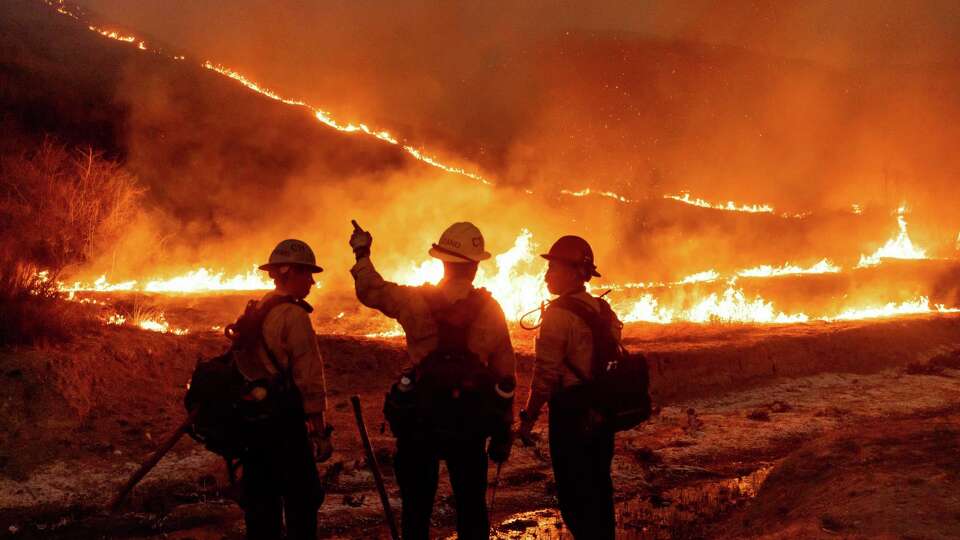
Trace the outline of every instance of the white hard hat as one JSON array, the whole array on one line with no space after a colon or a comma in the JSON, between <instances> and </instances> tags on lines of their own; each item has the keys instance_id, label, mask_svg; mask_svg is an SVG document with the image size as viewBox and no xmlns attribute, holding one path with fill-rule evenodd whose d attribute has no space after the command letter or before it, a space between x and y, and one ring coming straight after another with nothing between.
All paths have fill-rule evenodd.
<instances>
[{"instance_id":1,"label":"white hard hat","mask_svg":"<svg viewBox=\"0 0 960 540\"><path fill-rule=\"evenodd\" d=\"M470 222L459 222L453 224L444 231L438 243L433 244L428 254L443 261L457 263L479 262L490 258L491 254L484 250L484 239L479 229Z\"/></svg>"},{"instance_id":2,"label":"white hard hat","mask_svg":"<svg viewBox=\"0 0 960 540\"><path fill-rule=\"evenodd\" d=\"M282 265L298 265L307 267L314 273L322 272L324 270L316 264L316 259L312 250L305 242L294 239L287 239L280 242L271 253L269 259L268 263L258 266L260 270L268 271Z\"/></svg>"}]
</instances>

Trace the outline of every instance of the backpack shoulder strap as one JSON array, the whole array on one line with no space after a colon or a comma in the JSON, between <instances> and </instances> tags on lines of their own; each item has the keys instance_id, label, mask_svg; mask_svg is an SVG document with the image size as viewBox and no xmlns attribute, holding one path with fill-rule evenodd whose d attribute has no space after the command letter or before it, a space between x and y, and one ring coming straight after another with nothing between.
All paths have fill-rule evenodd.
<instances>
[{"instance_id":1,"label":"backpack shoulder strap","mask_svg":"<svg viewBox=\"0 0 960 540\"><path fill-rule=\"evenodd\" d=\"M467 297L451 303L445 297L439 288L433 287L426 291L425 298L438 329L439 335L438 348L453 349L466 349L469 330L485 306L492 298L488 290L481 288L472 290Z\"/></svg>"},{"instance_id":2,"label":"backpack shoulder strap","mask_svg":"<svg viewBox=\"0 0 960 540\"><path fill-rule=\"evenodd\" d=\"M610 320L607 316L606 310L613 311L606 302L600 299L600 313L593 309L585 303L569 296L562 296L551 302L550 306L570 312L584 322L591 331L593 343L593 357L591 361L591 367L595 374L597 370L597 361L596 354L598 349L597 342L610 332ZM567 368L571 370L577 378L584 382L590 379L580 368L576 366L565 356L563 360Z\"/></svg>"},{"instance_id":3,"label":"backpack shoulder strap","mask_svg":"<svg viewBox=\"0 0 960 540\"><path fill-rule=\"evenodd\" d=\"M263 332L263 326L267 316L272 309L280 305L289 303L298 306L308 313L312 312L312 307L302 299L294 299L293 297L285 295L278 295L270 298L264 302L258 303L256 313L256 330L259 336L260 343L276 371L286 380L292 384L292 366L288 366L287 370L282 369L278 359L275 354L270 348Z\"/></svg>"}]
</instances>

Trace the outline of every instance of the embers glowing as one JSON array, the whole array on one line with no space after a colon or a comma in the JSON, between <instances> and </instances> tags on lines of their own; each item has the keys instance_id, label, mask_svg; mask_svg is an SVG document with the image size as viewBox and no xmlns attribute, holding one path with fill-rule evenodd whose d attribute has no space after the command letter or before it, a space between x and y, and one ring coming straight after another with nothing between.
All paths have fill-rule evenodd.
<instances>
[{"instance_id":1,"label":"embers glowing","mask_svg":"<svg viewBox=\"0 0 960 540\"><path fill-rule=\"evenodd\" d=\"M890 240L870 256L862 255L858 267L860 268L880 265L883 258L896 259L927 259L926 250L914 245L909 236L907 229L907 223L905 218L906 206L901 206L898 210L897 216L899 229L898 235Z\"/></svg>"}]
</instances>

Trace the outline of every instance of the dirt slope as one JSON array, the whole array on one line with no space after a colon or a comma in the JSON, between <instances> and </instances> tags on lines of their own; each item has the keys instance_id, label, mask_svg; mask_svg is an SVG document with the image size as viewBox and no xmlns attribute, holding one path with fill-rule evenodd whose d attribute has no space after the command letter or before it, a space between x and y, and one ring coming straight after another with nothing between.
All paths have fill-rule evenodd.
<instances>
[{"instance_id":1,"label":"dirt slope","mask_svg":"<svg viewBox=\"0 0 960 540\"><path fill-rule=\"evenodd\" d=\"M876 422L854 431L834 434L812 441L793 453L770 474L754 502L745 510L732 517L713 534L719 538L944 538L960 538L960 407L955 407L951 413L893 421Z\"/></svg>"}]
</instances>

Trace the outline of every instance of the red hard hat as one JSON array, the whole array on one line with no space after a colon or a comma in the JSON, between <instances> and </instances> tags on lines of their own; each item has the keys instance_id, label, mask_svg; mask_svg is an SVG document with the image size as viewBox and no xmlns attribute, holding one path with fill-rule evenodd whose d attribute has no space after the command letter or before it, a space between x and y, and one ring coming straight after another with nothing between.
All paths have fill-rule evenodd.
<instances>
[{"instance_id":1,"label":"red hard hat","mask_svg":"<svg viewBox=\"0 0 960 540\"><path fill-rule=\"evenodd\" d=\"M580 236L568 235L560 238L552 245L548 253L540 255L545 259L563 262L582 268L587 271L589 276L598 277L602 276L597 272L592 249L588 242Z\"/></svg>"}]
</instances>

